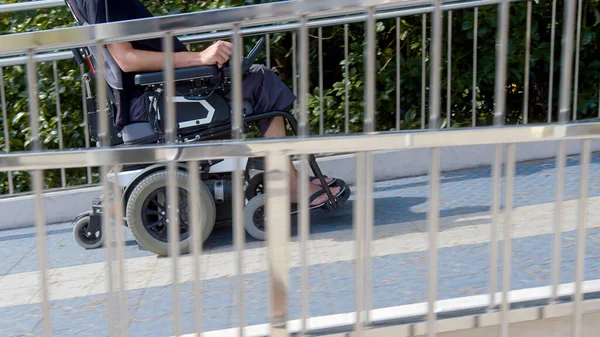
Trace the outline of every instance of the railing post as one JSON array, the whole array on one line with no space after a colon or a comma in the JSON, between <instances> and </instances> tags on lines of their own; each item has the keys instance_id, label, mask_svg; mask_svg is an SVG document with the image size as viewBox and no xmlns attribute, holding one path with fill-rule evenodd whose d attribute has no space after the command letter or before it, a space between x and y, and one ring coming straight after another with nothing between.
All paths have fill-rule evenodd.
<instances>
[{"instance_id":1,"label":"railing post","mask_svg":"<svg viewBox=\"0 0 600 337\"><path fill-rule=\"evenodd\" d=\"M266 205L265 205L268 259L269 271L269 318L271 325L271 336L276 337L288 336L287 324L288 314L288 281L289 277L287 253L287 245L290 234L290 191L289 187L290 179L290 162L289 157L279 154L269 154L266 158Z\"/></svg>"}]
</instances>

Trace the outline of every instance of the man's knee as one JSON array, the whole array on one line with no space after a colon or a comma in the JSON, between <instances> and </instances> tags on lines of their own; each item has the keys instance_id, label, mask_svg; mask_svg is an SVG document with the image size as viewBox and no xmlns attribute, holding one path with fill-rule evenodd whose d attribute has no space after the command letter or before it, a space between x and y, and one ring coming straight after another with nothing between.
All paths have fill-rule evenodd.
<instances>
[{"instance_id":1,"label":"man's knee","mask_svg":"<svg viewBox=\"0 0 600 337\"><path fill-rule=\"evenodd\" d=\"M272 70L267 67L263 65L257 64L252 64L248 71L247 78L251 78L255 83L275 83L280 81L280 78Z\"/></svg>"},{"instance_id":2,"label":"man's knee","mask_svg":"<svg viewBox=\"0 0 600 337\"><path fill-rule=\"evenodd\" d=\"M267 72L272 72L270 69L263 65L259 64L252 64L249 69L248 72L251 74L255 74L264 76Z\"/></svg>"}]
</instances>

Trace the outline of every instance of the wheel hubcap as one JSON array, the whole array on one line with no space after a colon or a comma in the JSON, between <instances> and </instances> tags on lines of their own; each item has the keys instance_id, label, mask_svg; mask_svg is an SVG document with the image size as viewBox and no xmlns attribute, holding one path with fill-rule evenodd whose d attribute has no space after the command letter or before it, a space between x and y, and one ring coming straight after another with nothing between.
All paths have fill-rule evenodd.
<instances>
[{"instance_id":1,"label":"wheel hubcap","mask_svg":"<svg viewBox=\"0 0 600 337\"><path fill-rule=\"evenodd\" d=\"M257 228L263 231L265 231L265 225L264 210L264 206L259 206L261 207L257 208L253 215L253 222Z\"/></svg>"},{"instance_id":2,"label":"wheel hubcap","mask_svg":"<svg viewBox=\"0 0 600 337\"><path fill-rule=\"evenodd\" d=\"M152 192L144 201L142 208L141 215L142 223L149 234L154 238L163 242L168 242L169 211L172 205L168 205L166 201L166 187L162 187ZM178 216L179 223L180 241L186 239L189 235L188 202L188 194L183 188L179 188L179 205L174 211L176 212L175 216Z\"/></svg>"},{"instance_id":3,"label":"wheel hubcap","mask_svg":"<svg viewBox=\"0 0 600 337\"><path fill-rule=\"evenodd\" d=\"M96 243L99 239L100 238L99 233L92 233L88 231L89 225L90 224L85 224L78 229L78 235L82 240L83 241L88 244L92 244Z\"/></svg>"}]
</instances>

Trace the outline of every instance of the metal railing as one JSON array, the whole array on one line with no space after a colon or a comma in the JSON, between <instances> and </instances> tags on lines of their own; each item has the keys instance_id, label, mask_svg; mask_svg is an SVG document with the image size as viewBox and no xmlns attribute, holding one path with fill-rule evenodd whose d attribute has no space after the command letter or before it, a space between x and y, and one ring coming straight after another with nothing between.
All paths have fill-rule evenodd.
<instances>
[{"instance_id":1,"label":"metal railing","mask_svg":"<svg viewBox=\"0 0 600 337\"><path fill-rule=\"evenodd\" d=\"M168 199L176 201L175 162L184 162L196 169L200 160L234 158L238 162L233 175L234 204L232 208L238 291L243 284L244 236L241 169L239 160L244 157L266 157L266 216L268 220L267 245L269 308L269 328L264 333L274 336L288 336L291 330L288 324L289 270L286 248L290 235L289 156L301 156L303 164L300 171L300 245L305 248L309 238L308 177L307 155L314 153L356 153L356 184L353 220L356 271L355 278L356 309L351 320L334 328L362 335L369 329L376 335L407 331L413 335L424 334L435 336L443 332L497 325L502 336L509 336L512 322L570 316L573 320L572 337L582 336L584 312L598 312L598 302L584 297L584 293L596 292L600 289L583 289L584 273L587 190L591 140L600 138L600 123L567 124L573 112L571 98L573 75L570 65L574 51L575 1L567 1L564 27L560 87L559 124L512 126L504 126L505 102L506 55L508 46L509 1L455 1L451 2L352 0L328 1L308 1L304 0L187 14L119 23L4 36L0 37L0 55L13 55L26 52L28 95L33 151L0 155L0 171L34 171L33 184L36 201L37 250L40 258L40 283L43 313L43 335L50 336L52 331L49 299L42 177L42 170L100 166L103 190L119 196L120 192L104 178L109 171L119 172L121 165L145 163L167 163L169 176ZM169 53L165 60L166 96L173 96L172 35L182 33L194 33L200 39L231 38L234 44L233 67L233 113L232 134L239 135L242 120L240 83L242 79L240 66L242 37L284 30L296 30L298 38L298 84L300 135L286 139L234 140L208 143L176 144L172 139L165 145L114 148L42 151L39 136L36 54L41 51L94 44L100 47L110 42L155 37L162 38ZM496 154L493 169L493 190L490 270L497 271L499 239L497 233L500 216L502 164L506 166L504 212L504 223L511 223L515 169L515 145L524 142L559 141L554 240L560 240L561 229L562 193L564 187L565 143L570 140L583 140L577 233L576 282L567 292L559 277L560 245L554 245L551 290L534 299L543 301L531 305L531 296L523 301L528 308L519 315L510 306L519 300L509 298L511 263L511 226L503 226L503 259L502 288L498 294L495 288L499 276L491 271L488 299L471 306L480 311L461 314L458 308L440 312L437 297L437 241L439 228L440 148L484 144L496 144ZM403 317L402 313L383 318L374 314L371 301L370 262L373 227L373 151L428 147L430 155L428 231L428 280L426 309L408 322L392 323ZM494 127L440 130L441 94L442 12L484 4L498 3L500 28L497 43ZM364 133L327 136L310 136L308 132L308 27L363 21L366 25ZM431 13L433 21L430 49L431 58L428 129L422 109L421 131L375 132L375 39L377 18L395 18L399 14ZM123 211L121 203L115 203L115 224L104 216L103 229L107 236L108 308L111 335L125 335L128 318L124 274L123 233L114 229L123 226ZM178 262L180 257L177 249L178 219L174 211L169 211L169 239L172 271L174 335L181 335L179 304ZM315 328L308 323L307 294L308 277L306 249L301 249L302 291L301 318L293 330L305 335ZM193 255L196 259L203 252L198 228L194 228ZM244 298L240 295L237 302L240 334L244 332ZM175 134L174 106L167 104L168 130ZM97 85L98 107L106 105L105 85ZM105 110L100 107L99 122L101 133L106 133L108 128ZM196 192L199 181L195 178L189 181L188 190ZM199 219L199 209L192 208L190 218ZM376 329L384 324L392 324L396 330ZM504 164L502 154L504 147L508 151ZM201 288L195 287L195 295L198 300ZM198 27L196 22L206 22L207 27ZM197 321L196 330L202 331L201 321ZM423 88L423 103L428 98ZM197 285L199 272L195 272Z\"/></svg>"},{"instance_id":2,"label":"metal railing","mask_svg":"<svg viewBox=\"0 0 600 337\"><path fill-rule=\"evenodd\" d=\"M396 19L395 65L396 69L395 114L395 130L401 130L404 119L402 108L403 66L401 56L401 17L422 16L421 41L421 83L420 128L425 129L428 122L426 117L427 109L437 110L435 106L428 107L426 97L429 92L438 90L444 76L435 72L431 83L427 81L428 65L435 68L441 66L441 59L431 58L431 54L442 53L442 49L429 50L428 42L427 21L430 14L435 12L435 6L430 3L415 1L399 1L380 6L373 16L375 20ZM318 134L323 135L328 127L336 129L346 134L350 134L350 104L344 103L344 120L332 125L324 119L326 113L324 103L323 28L344 25L344 63L348 64L349 52L348 31L349 25L363 22L369 15L353 6L359 2L342 2L336 6L344 10L314 12L307 15L307 28L317 30L317 35L311 37L318 41L318 83L308 88L308 93L318 88ZM471 127L486 125L478 125L478 78L479 48L478 32L483 26L478 21L480 7L500 4L499 8L505 8L501 1L496 0L442 1L439 8L448 16L448 27L436 27L433 32L441 32L446 28L447 58L445 64L446 70L446 102L440 108L440 113L432 122L445 119L442 128L461 127L454 123L452 116L456 108L452 101L453 66L452 51L452 12L472 10L474 16L473 45L471 99ZM293 93L298 94L298 70L297 30L300 24L294 20L294 13L303 8L294 2L264 4L266 10L278 13L276 19L249 8L250 20L246 21L244 15L224 10L217 11L220 16L231 15L232 20L241 19L240 31L246 35L264 34L269 42L272 35L281 32L292 35L291 60ZM36 53L35 58L39 63L50 62L54 68L57 124L61 126L60 79L56 72L57 62L73 59L70 51L59 51L67 46L60 40L76 39L78 47L96 39L119 41L120 37L109 26L105 30L67 28L58 29L53 38L56 42L42 45L40 49L50 53ZM212 13L192 13L177 17L182 19L187 15L207 24L200 29L193 24L179 28L173 32L174 35L187 34L179 38L189 47L200 42L227 37L229 33L226 26L214 21ZM528 1L524 68L523 103L521 124L529 124L529 115L531 22L532 18L531 1ZM555 25L551 25L550 53L547 122L553 122L554 89ZM49 0L6 5L0 5L0 13L48 8L55 6L64 6L64 1ZM0 48L0 55L6 55L8 49L14 54L25 53L28 48L18 47L23 43L34 43L38 33L24 35L6 36L6 48ZM577 102L579 63L579 47L582 15L578 12L577 17L576 56L573 106L567 120L577 120ZM146 30L146 25L156 21L154 27L171 26L171 17L163 17L153 21L139 20L133 24L133 37L138 38L159 36ZM6 91L3 75L0 81L3 116L4 152L10 153L9 118L6 103ZM27 56L0 57L0 72L9 67L24 65L28 60ZM86 128L85 93L82 87L82 105L77 113L82 115L81 119L86 148L90 146ZM343 103L357 98L351 97L349 85L349 70L346 65L341 79L345 82ZM503 86L505 69L498 69L496 85ZM7 177L9 186L8 195L14 195L13 178L10 172ZM271 66L271 44L267 42L266 65ZM62 169L59 189L67 187L66 175ZM92 184L92 169L87 167L86 178L87 185ZM499 53L500 60L499 65L506 67L506 53ZM59 148L63 148L63 132L58 128ZM497 114L495 118L503 125L506 114ZM506 25L501 36L505 41L510 28ZM555 20L557 1L553 1L553 23ZM498 101L503 101L504 90L499 90ZM444 40L442 35L430 38ZM439 48L432 40L431 48ZM599 85L599 103L600 107L600 89Z\"/></svg>"}]
</instances>

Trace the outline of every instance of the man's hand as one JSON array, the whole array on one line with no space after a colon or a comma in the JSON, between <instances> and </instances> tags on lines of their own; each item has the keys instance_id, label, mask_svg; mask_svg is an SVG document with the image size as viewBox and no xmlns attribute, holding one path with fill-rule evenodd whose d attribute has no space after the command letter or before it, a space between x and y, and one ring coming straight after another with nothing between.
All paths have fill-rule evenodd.
<instances>
[{"instance_id":1,"label":"man's hand","mask_svg":"<svg viewBox=\"0 0 600 337\"><path fill-rule=\"evenodd\" d=\"M216 65L220 68L229 60L232 54L232 43L224 41L218 41L200 53L201 63L204 65Z\"/></svg>"}]
</instances>

